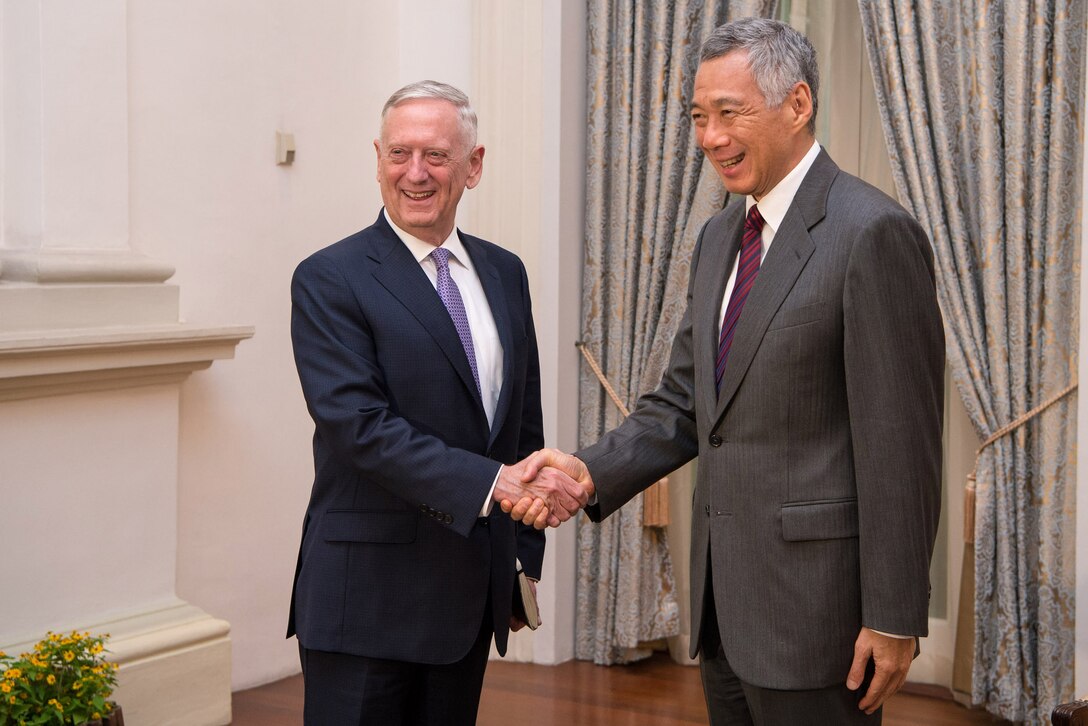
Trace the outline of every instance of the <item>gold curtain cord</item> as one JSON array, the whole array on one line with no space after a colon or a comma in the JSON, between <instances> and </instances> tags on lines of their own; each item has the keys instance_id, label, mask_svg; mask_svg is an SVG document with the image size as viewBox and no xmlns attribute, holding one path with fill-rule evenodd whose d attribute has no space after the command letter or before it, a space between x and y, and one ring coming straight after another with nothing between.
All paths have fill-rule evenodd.
<instances>
[{"instance_id":1,"label":"gold curtain cord","mask_svg":"<svg viewBox=\"0 0 1088 726\"><path fill-rule=\"evenodd\" d=\"M983 451L1000 439L1028 422L1078 388L1078 384L1074 382L1058 393L1008 424L998 429L981 444L976 453L976 458L974 467L968 475L965 490L964 523L964 541L970 544L974 543L975 531L976 474Z\"/></svg>"},{"instance_id":2,"label":"gold curtain cord","mask_svg":"<svg viewBox=\"0 0 1088 726\"><path fill-rule=\"evenodd\" d=\"M643 527L666 527L669 521L668 490L668 478L664 477L656 482L644 492L643 503ZM576 345L603 387L624 418L629 417L629 411L612 386L587 346L581 341L575 341Z\"/></svg>"}]
</instances>

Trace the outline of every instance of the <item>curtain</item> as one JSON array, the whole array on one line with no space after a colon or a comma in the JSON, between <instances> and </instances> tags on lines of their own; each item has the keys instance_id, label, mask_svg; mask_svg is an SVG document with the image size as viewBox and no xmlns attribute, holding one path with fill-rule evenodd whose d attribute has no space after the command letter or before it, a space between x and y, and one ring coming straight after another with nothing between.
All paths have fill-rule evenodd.
<instances>
[{"instance_id":1,"label":"curtain","mask_svg":"<svg viewBox=\"0 0 1088 726\"><path fill-rule=\"evenodd\" d=\"M588 0L587 137L586 235L583 280L583 341L627 407L658 385L684 308L690 255L702 224L724 205L725 193L711 167L705 166L689 124L690 95L702 40L725 19L727 0L677 0L665 4L629 0ZM578 537L576 658L604 664L627 663L649 656L648 642L680 634L680 608L664 529L644 528L641 495L598 526L580 519ZM583 366L580 381L580 446L589 445L620 423L621 417L591 370ZM728 16L771 14L774 0L732 1Z\"/></svg>"},{"instance_id":2,"label":"curtain","mask_svg":"<svg viewBox=\"0 0 1088 726\"><path fill-rule=\"evenodd\" d=\"M859 0L885 135L901 200L928 230L935 249L939 300L944 314L950 371L981 442L1075 382L1077 370L1082 127L1085 7L1083 0L1008 2L989 0ZM965 654L971 666L970 698L998 717L1047 725L1052 708L1073 695L1076 396L1067 396L981 450L977 468L973 561L965 561L970 599L959 606L973 621L973 646Z\"/></svg>"}]
</instances>

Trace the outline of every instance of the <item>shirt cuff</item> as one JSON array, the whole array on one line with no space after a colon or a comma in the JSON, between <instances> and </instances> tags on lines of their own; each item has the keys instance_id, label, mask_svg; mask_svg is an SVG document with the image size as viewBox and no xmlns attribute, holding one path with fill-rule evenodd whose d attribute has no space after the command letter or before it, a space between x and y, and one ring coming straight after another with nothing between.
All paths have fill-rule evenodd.
<instances>
[{"instance_id":1,"label":"shirt cuff","mask_svg":"<svg viewBox=\"0 0 1088 726\"><path fill-rule=\"evenodd\" d=\"M889 637L897 639L910 639L916 637L912 635L902 635L890 633L885 632L873 629L873 632Z\"/></svg>"},{"instance_id":2,"label":"shirt cuff","mask_svg":"<svg viewBox=\"0 0 1088 726\"><path fill-rule=\"evenodd\" d=\"M501 464L492 483L486 499L480 511L480 517L485 517L489 516L494 504L493 497L494 491L497 485L497 482L503 468Z\"/></svg>"}]
</instances>

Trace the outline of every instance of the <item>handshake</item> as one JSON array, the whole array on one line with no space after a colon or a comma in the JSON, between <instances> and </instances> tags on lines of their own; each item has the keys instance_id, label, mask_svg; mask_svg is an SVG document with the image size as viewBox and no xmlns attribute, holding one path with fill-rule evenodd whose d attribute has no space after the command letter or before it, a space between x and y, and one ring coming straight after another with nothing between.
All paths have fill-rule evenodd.
<instances>
[{"instance_id":1,"label":"handshake","mask_svg":"<svg viewBox=\"0 0 1088 726\"><path fill-rule=\"evenodd\" d=\"M494 490L493 499L514 519L541 529L549 526L555 527L571 518L588 503L596 490L584 462L575 457L554 449L545 449L533 453L517 464L503 466Z\"/></svg>"}]
</instances>

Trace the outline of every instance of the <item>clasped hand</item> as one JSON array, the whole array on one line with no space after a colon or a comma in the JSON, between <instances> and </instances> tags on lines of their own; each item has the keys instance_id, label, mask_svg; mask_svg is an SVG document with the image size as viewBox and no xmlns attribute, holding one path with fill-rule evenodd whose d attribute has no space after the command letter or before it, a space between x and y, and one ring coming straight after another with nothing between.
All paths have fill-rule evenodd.
<instances>
[{"instance_id":1,"label":"clasped hand","mask_svg":"<svg viewBox=\"0 0 1088 726\"><path fill-rule=\"evenodd\" d=\"M514 519L541 529L550 526L555 527L571 518L588 503L595 490L591 477L583 462L575 457L554 449L545 449L534 453L517 464L503 467L496 485L493 498L498 502L503 511L510 514Z\"/></svg>"}]
</instances>

